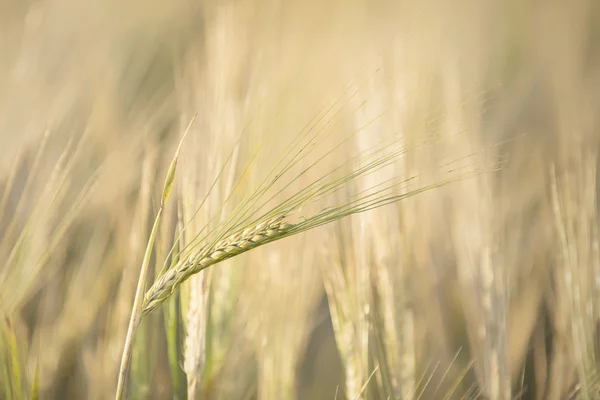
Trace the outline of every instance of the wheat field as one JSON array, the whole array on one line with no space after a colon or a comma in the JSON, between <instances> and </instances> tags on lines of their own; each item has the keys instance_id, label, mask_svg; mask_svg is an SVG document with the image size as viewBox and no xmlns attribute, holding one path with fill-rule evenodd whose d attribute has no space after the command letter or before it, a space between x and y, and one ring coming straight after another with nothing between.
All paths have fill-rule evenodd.
<instances>
[{"instance_id":1,"label":"wheat field","mask_svg":"<svg viewBox=\"0 0 600 400\"><path fill-rule=\"evenodd\" d=\"M321 400L599 399L600 393L600 2L593 0L452 0L305 0L97 0L0 0L0 399L210 399Z\"/></svg>"}]
</instances>

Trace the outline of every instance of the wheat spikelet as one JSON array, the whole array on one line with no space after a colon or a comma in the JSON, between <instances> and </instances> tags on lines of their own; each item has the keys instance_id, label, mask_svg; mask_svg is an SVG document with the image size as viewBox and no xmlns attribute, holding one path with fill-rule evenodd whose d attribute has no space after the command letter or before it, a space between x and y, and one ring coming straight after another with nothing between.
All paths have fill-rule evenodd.
<instances>
[{"instance_id":1,"label":"wheat spikelet","mask_svg":"<svg viewBox=\"0 0 600 400\"><path fill-rule=\"evenodd\" d=\"M283 238L295 226L284 221L285 216L279 216L237 233L211 247L192 254L186 259L175 267L167 272L150 288L145 297L143 315L146 315L158 308L173 292L180 284L190 276L210 266L272 241Z\"/></svg>"}]
</instances>

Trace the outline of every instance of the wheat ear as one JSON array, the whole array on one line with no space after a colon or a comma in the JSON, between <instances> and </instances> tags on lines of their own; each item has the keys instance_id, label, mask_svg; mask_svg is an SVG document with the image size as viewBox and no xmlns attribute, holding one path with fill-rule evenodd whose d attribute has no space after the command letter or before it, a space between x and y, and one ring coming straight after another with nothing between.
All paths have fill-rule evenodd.
<instances>
[{"instance_id":1,"label":"wheat ear","mask_svg":"<svg viewBox=\"0 0 600 400\"><path fill-rule=\"evenodd\" d=\"M146 294L143 309L143 315L149 314L161 305L174 291L180 284L192 275L210 266L272 241L280 239L289 234L294 225L284 221L285 216L279 216L237 233L211 247L195 252L168 271L156 281Z\"/></svg>"}]
</instances>

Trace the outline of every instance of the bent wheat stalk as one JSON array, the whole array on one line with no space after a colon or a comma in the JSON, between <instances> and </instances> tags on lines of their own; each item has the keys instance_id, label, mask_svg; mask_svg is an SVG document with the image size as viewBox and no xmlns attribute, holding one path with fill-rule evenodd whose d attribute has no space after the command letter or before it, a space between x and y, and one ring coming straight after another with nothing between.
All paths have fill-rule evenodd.
<instances>
[{"instance_id":1,"label":"bent wheat stalk","mask_svg":"<svg viewBox=\"0 0 600 400\"><path fill-rule=\"evenodd\" d=\"M132 342L136 329L142 318L155 310L177 290L181 284L191 276L213 265L265 244L336 221L350 215L363 212L390 204L433 188L498 168L497 164L481 168L471 164L464 166L463 162L470 159L472 155L445 164L443 173L443 180L436 176L430 184L418 183L422 176L402 180L396 177L373 185L339 203L339 196L332 207L324 208L306 218L298 214L317 203L347 190L349 185L397 162L408 151L400 138L362 151L292 194L286 200L273 204L274 198L285 195L290 185L306 175L307 171L312 170L335 151L344 151L344 145L356 132L344 138L306 167L299 163L322 144L329 133L325 128L317 129L316 123L299 133L285 149L275 167L251 194L222 222L212 230L207 230L221 213L221 208L195 236L187 246L173 255L180 260L174 267L164 270L141 300L140 291L143 287L154 238L152 233L141 270L119 377L117 400L123 397ZM161 203L161 211L171 190L177 160L181 146L181 142L169 172ZM429 136L419 145L428 146L435 142L435 137ZM296 216L294 224L289 221L292 215ZM155 225L161 220L159 211Z\"/></svg>"},{"instance_id":2,"label":"bent wheat stalk","mask_svg":"<svg viewBox=\"0 0 600 400\"><path fill-rule=\"evenodd\" d=\"M400 182L394 181L374 186L369 190L349 199L347 203L322 210L296 223L292 223L286 220L288 216L313 200L335 192L343 188L349 180L358 176L345 177L333 182L327 181L320 187L311 187L300 191L287 200L275 207L256 223L250 223L248 227L241 227L233 221L217 239L197 250L188 250L186 256L172 268L163 273L146 293L143 305L143 315L147 315L158 308L164 301L170 297L179 286L191 276L213 265L268 243L288 237L349 216L393 203L433 188L443 186L451 182L484 172L476 169L463 173L459 173L429 185L412 188L413 178ZM369 168L360 171L359 175L371 172ZM226 239L218 240L229 235Z\"/></svg>"},{"instance_id":3,"label":"bent wheat stalk","mask_svg":"<svg viewBox=\"0 0 600 400\"><path fill-rule=\"evenodd\" d=\"M238 233L210 248L191 255L161 276L146 294L143 309L143 315L149 314L161 305L174 291L180 284L191 276L210 266L267 243L281 238L293 228L292 224L284 221L284 215Z\"/></svg>"}]
</instances>

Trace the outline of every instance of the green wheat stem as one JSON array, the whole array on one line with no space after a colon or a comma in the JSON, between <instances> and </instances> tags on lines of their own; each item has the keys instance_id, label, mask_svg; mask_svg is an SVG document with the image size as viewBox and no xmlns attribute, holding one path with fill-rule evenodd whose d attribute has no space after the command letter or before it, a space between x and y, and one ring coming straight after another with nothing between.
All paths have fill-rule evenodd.
<instances>
[{"instance_id":1,"label":"green wheat stem","mask_svg":"<svg viewBox=\"0 0 600 400\"><path fill-rule=\"evenodd\" d=\"M190 128L196 117L196 114L190 122L180 142L169 168L163 189L161 197L160 207L157 213L146 248L141 268L128 329L122 357L118 380L116 395L116 399L120 400L124 398L126 388L126 384L135 335L142 318L142 308L145 289L145 284L149 265L155 241L165 205L168 200L173 186L179 154L184 140Z\"/></svg>"}]
</instances>

